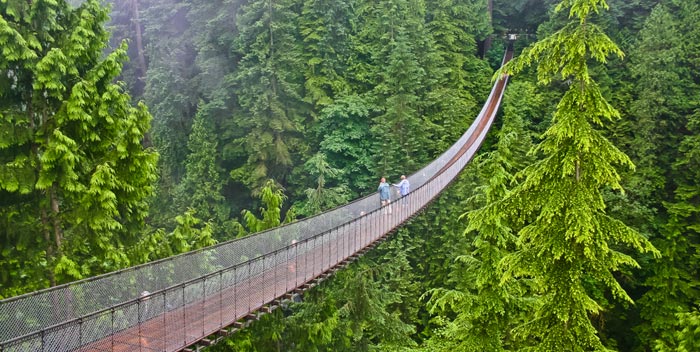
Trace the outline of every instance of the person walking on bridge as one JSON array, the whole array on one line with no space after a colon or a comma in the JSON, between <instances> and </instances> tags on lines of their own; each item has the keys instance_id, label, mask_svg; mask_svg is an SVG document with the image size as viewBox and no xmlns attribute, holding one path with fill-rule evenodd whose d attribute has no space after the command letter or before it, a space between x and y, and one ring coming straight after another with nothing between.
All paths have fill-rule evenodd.
<instances>
[{"instance_id":1,"label":"person walking on bridge","mask_svg":"<svg viewBox=\"0 0 700 352\"><path fill-rule=\"evenodd\" d=\"M390 185L385 181L387 180L383 176L380 180L380 183L378 187L378 190L380 198L380 202L382 207L388 206L390 201ZM391 209L389 207L385 213L391 213Z\"/></svg>"},{"instance_id":2,"label":"person walking on bridge","mask_svg":"<svg viewBox=\"0 0 700 352\"><path fill-rule=\"evenodd\" d=\"M401 198L403 198L402 203L403 205L407 204L407 199L405 198L408 194L410 191L410 184L408 180L405 175L401 175L401 181L397 184L393 184L394 187L397 187Z\"/></svg>"}]
</instances>

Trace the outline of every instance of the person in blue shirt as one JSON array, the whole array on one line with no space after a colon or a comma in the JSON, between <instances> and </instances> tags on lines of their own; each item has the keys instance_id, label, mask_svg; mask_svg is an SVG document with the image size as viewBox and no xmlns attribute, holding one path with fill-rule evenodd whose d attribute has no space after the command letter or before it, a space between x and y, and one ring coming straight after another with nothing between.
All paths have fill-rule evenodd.
<instances>
[{"instance_id":1,"label":"person in blue shirt","mask_svg":"<svg viewBox=\"0 0 700 352\"><path fill-rule=\"evenodd\" d=\"M403 197L405 197L410 191L410 184L408 180L404 174L403 176L402 174L400 183L396 184L392 184L399 189L399 192L400 196L405 199L403 199L402 204L407 204L407 199Z\"/></svg>"},{"instance_id":2,"label":"person in blue shirt","mask_svg":"<svg viewBox=\"0 0 700 352\"><path fill-rule=\"evenodd\" d=\"M380 197L380 202L382 207L386 206L389 204L390 200L390 186L386 181L386 180L383 176L380 180L380 184L379 185L378 190ZM389 208L389 213L391 212Z\"/></svg>"}]
</instances>

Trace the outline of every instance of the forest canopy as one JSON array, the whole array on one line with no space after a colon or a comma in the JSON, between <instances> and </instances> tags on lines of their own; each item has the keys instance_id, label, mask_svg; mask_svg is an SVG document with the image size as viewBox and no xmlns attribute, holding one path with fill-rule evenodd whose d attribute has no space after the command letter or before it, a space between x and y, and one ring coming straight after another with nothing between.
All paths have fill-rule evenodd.
<instances>
[{"instance_id":1,"label":"forest canopy","mask_svg":"<svg viewBox=\"0 0 700 352\"><path fill-rule=\"evenodd\" d=\"M243 236L319 213L376 191L380 176L395 182L436 158L462 135L477 114L497 73L512 74L497 122L476 159L433 204L384 243L285 310L280 310L211 348L215 350L282 351L687 351L700 350L700 253L700 27L700 5L695 1L657 0L21 0L3 0L0 9L0 299L155 260ZM517 33L516 60L498 72L508 33Z\"/></svg>"}]
</instances>

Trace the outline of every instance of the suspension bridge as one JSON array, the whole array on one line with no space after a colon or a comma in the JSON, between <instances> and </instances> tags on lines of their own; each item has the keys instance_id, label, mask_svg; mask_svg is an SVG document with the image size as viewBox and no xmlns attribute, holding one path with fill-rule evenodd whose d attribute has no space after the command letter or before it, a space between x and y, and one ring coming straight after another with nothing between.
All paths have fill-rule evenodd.
<instances>
[{"instance_id":1,"label":"suspension bridge","mask_svg":"<svg viewBox=\"0 0 700 352\"><path fill-rule=\"evenodd\" d=\"M351 262L383 240L385 236L421 211L447 187L474 156L484 140L497 113L508 78L504 76L495 82L490 94L477 118L459 140L435 160L408 178L414 190L400 200L393 199L389 206L381 207L377 194L360 199L341 207L277 228L203 249L103 275L0 301L0 352L49 351L176 351L197 349L243 328L261 314L268 313ZM503 64L512 58L512 50L506 50Z\"/></svg>"}]
</instances>

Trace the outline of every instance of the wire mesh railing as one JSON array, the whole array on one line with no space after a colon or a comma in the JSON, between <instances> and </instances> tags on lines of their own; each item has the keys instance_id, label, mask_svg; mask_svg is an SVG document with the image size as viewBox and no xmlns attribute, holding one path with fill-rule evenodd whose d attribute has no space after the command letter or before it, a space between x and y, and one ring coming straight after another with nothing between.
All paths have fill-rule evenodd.
<instances>
[{"instance_id":1,"label":"wire mesh railing","mask_svg":"<svg viewBox=\"0 0 700 352\"><path fill-rule=\"evenodd\" d=\"M0 351L149 351L178 351L235 322L268 303L307 283L385 235L415 214L433 199L455 178L477 151L484 139L496 114L507 80L503 78L496 82L488 99L474 123L455 144L434 161L408 178L414 190L400 200L395 193L389 206L381 207L377 194L369 196L316 216L244 238L147 264L21 296L0 301ZM507 52L504 61L509 60L512 53Z\"/></svg>"}]
</instances>

